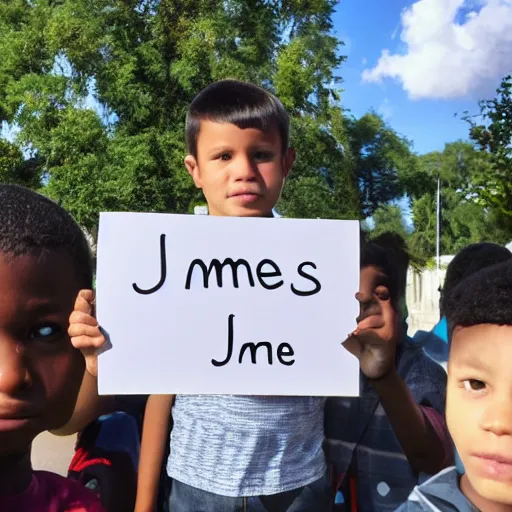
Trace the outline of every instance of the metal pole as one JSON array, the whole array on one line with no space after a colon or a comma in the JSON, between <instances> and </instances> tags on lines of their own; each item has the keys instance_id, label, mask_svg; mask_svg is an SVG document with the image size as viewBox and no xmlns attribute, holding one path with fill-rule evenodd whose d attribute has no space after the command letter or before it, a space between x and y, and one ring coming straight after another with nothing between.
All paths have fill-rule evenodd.
<instances>
[{"instance_id":1,"label":"metal pole","mask_svg":"<svg viewBox=\"0 0 512 512\"><path fill-rule=\"evenodd\" d=\"M437 189L437 214L436 237L436 249L437 269L438 285L440 285L440 177L438 174Z\"/></svg>"}]
</instances>

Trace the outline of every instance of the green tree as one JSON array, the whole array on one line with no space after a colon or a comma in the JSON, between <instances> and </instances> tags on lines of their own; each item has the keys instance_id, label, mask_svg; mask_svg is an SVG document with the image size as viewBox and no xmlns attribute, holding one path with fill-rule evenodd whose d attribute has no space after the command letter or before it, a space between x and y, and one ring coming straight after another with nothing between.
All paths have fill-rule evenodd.
<instances>
[{"instance_id":1,"label":"green tree","mask_svg":"<svg viewBox=\"0 0 512 512\"><path fill-rule=\"evenodd\" d=\"M363 218L373 215L379 206L402 196L405 190L400 176L412 174L415 164L415 158L410 148L410 142L400 136L375 113L371 112L360 118L349 120L347 130L350 150L353 158L354 174L359 194L360 210Z\"/></svg>"},{"instance_id":2,"label":"green tree","mask_svg":"<svg viewBox=\"0 0 512 512\"><path fill-rule=\"evenodd\" d=\"M373 219L373 228L371 231L372 238L386 232L390 232L398 234L405 240L409 237L409 231L404 221L403 213L399 205L393 204L386 204L381 206L374 212Z\"/></svg>"},{"instance_id":3,"label":"green tree","mask_svg":"<svg viewBox=\"0 0 512 512\"><path fill-rule=\"evenodd\" d=\"M435 256L436 252L437 208L437 184L440 179L440 250L442 254L454 254L470 243L485 241L504 243L506 239L506 233L497 223L497 213L495 209L487 208L475 198L474 185L475 176L489 167L489 155L478 150L470 143L460 141L447 144L442 152L433 152L419 157L413 173L405 177L404 184L410 198L414 230L410 238L410 246L413 253L420 259L427 260Z\"/></svg>"},{"instance_id":4,"label":"green tree","mask_svg":"<svg viewBox=\"0 0 512 512\"><path fill-rule=\"evenodd\" d=\"M473 175L474 193L484 205L498 211L501 218L500 223L508 232L512 239L512 76L510 75L504 78L496 92L496 97L490 100L484 100L479 103L480 111L480 116L470 116L466 112L464 118L470 124L470 138L481 151L488 153L490 164Z\"/></svg>"},{"instance_id":5,"label":"green tree","mask_svg":"<svg viewBox=\"0 0 512 512\"><path fill-rule=\"evenodd\" d=\"M14 0L0 4L0 121L19 130L13 145L0 148L2 172L11 181L34 185L64 205L84 227L94 231L99 210L116 210L186 212L201 200L182 164L186 151L183 132L186 108L198 90L214 80L231 77L260 83L278 95L292 115L293 142L298 151L298 162L278 209L285 214L300 217L360 217L360 185L353 175L357 162L351 155L351 145L337 87L340 79L334 72L345 60L340 54L340 42L332 34L331 18L336 2L332 0L265 2L254 0L60 0Z\"/></svg>"}]
</instances>

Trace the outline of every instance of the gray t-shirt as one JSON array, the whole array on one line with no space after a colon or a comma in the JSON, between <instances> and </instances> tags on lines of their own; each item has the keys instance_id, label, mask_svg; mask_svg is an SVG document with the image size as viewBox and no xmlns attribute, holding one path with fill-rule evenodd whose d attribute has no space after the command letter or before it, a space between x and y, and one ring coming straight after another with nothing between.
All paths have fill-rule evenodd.
<instances>
[{"instance_id":1,"label":"gray t-shirt","mask_svg":"<svg viewBox=\"0 0 512 512\"><path fill-rule=\"evenodd\" d=\"M396 512L479 512L464 495L460 489L459 482L459 476L455 466L442 471L421 485L414 488L409 497L407 502L400 506Z\"/></svg>"},{"instance_id":2,"label":"gray t-shirt","mask_svg":"<svg viewBox=\"0 0 512 512\"><path fill-rule=\"evenodd\" d=\"M324 436L324 398L312 397L274 397L218 395L201 395L197 396L177 395L173 411L173 425L167 470L170 477L190 486L223 496L240 497L271 495L303 487L323 477L326 471L326 463L322 447Z\"/></svg>"}]
</instances>

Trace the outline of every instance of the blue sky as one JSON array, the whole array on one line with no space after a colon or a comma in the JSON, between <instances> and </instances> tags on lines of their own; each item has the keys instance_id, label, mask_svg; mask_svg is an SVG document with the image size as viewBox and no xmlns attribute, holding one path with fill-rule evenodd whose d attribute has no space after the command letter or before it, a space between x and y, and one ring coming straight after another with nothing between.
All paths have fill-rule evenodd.
<instances>
[{"instance_id":1,"label":"blue sky","mask_svg":"<svg viewBox=\"0 0 512 512\"><path fill-rule=\"evenodd\" d=\"M347 60L340 68L339 73L344 80L342 100L345 107L355 116L361 116L371 108L381 113L395 130L413 141L415 151L421 154L435 150L442 150L446 142L468 138L468 126L455 115L467 110L476 114L478 99L492 96L501 78L512 70L512 0L358 0L340 0L334 19L335 34L346 43L342 53L347 55ZM382 57L383 50L389 50L389 54Z\"/></svg>"}]
</instances>

